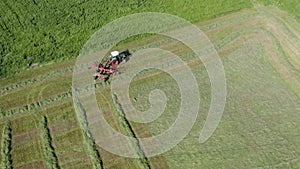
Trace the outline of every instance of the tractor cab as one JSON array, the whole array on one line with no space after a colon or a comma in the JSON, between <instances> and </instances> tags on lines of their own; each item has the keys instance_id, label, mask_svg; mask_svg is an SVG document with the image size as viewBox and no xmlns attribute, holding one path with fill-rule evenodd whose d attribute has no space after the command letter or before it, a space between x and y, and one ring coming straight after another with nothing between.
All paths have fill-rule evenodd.
<instances>
[{"instance_id":1,"label":"tractor cab","mask_svg":"<svg viewBox=\"0 0 300 169\"><path fill-rule=\"evenodd\" d=\"M119 51L114 51L112 52L111 52L110 56L111 58L116 57L119 55Z\"/></svg>"},{"instance_id":2,"label":"tractor cab","mask_svg":"<svg viewBox=\"0 0 300 169\"><path fill-rule=\"evenodd\" d=\"M119 51L115 51L111 52L110 56L109 60L110 58L111 63L115 64L119 64L120 60L119 55L120 54Z\"/></svg>"},{"instance_id":3,"label":"tractor cab","mask_svg":"<svg viewBox=\"0 0 300 169\"><path fill-rule=\"evenodd\" d=\"M108 80L111 75L118 71L118 69L117 67L120 63L128 61L131 54L128 49L127 50L122 52L116 51L111 52L109 58L106 62L107 63L96 63L90 66L89 69L95 70L96 72L94 75L94 80L95 80L100 77L100 78L105 80L106 81Z\"/></svg>"}]
</instances>

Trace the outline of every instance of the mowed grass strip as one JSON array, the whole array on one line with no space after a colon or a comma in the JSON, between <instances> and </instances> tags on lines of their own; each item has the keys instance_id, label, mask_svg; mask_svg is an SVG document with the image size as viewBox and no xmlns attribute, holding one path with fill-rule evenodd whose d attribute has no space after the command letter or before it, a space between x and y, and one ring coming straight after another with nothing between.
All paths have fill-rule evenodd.
<instances>
[{"instance_id":1,"label":"mowed grass strip","mask_svg":"<svg viewBox=\"0 0 300 169\"><path fill-rule=\"evenodd\" d=\"M68 60L56 63L49 63L49 64L38 67L34 67L31 69L25 70L13 76L8 77L4 78L0 78L0 84L1 90L6 90L3 88L14 88L14 86L22 86L22 83L26 83L27 80L29 85L31 81L34 82L40 81L38 79L42 80L43 75L48 75L57 73L57 72L72 66L75 64L75 59L71 59L69 60Z\"/></svg>"},{"instance_id":2,"label":"mowed grass strip","mask_svg":"<svg viewBox=\"0 0 300 169\"><path fill-rule=\"evenodd\" d=\"M258 11L259 10L263 11L261 13L267 17L269 18L267 27L265 28L272 33L277 42L276 43L281 46L278 48L282 48L284 57L283 58L281 53L279 56L284 60L287 60L284 62L288 62L289 66L291 69L291 71L300 71L299 52L300 54L299 46L300 48L300 32L297 32L297 29L290 25L288 21L294 20L295 23L296 21L291 16L287 21L282 19L283 12L281 12L277 17L277 13L274 12L275 8L258 7Z\"/></svg>"},{"instance_id":3,"label":"mowed grass strip","mask_svg":"<svg viewBox=\"0 0 300 169\"><path fill-rule=\"evenodd\" d=\"M43 150L47 167L53 169L58 169L60 168L58 162L57 157L55 153L54 149L52 145L52 140L50 131L48 127L48 121L46 116L41 116L40 127L41 134L40 132L41 137Z\"/></svg>"},{"instance_id":4,"label":"mowed grass strip","mask_svg":"<svg viewBox=\"0 0 300 169\"><path fill-rule=\"evenodd\" d=\"M12 123L12 151L11 151L13 162L13 167L16 168L30 167L34 166L37 168L45 168L46 166L42 148L42 143L40 135L39 124L39 117L32 113L13 120Z\"/></svg>"},{"instance_id":5,"label":"mowed grass strip","mask_svg":"<svg viewBox=\"0 0 300 169\"><path fill-rule=\"evenodd\" d=\"M78 124L78 122L74 108L72 102L68 102L63 104L52 107L47 109L42 112L48 117L49 129L51 133L53 146L58 160L58 162L61 168L78 168L78 169L87 167L88 168L92 168L92 164L88 155L83 138L82 131Z\"/></svg>"},{"instance_id":6,"label":"mowed grass strip","mask_svg":"<svg viewBox=\"0 0 300 169\"><path fill-rule=\"evenodd\" d=\"M202 119L197 120L192 131L185 140L165 154L171 168L223 168L238 168L271 167L280 167L287 168L295 166L299 152L295 146L297 138L294 132L295 122L300 120L296 117L299 100L283 81L268 61L267 57L263 50L263 45L256 41L256 37L250 36L245 39L253 39L254 43L241 43L245 46L227 57L222 58L226 72L228 90L227 105L221 121L218 128L210 139L204 144L199 144L199 133L203 125L201 125ZM285 122L279 121L280 117L286 115ZM286 132L284 137L280 130ZM260 120L265 117L269 120ZM290 140L284 139L287 135ZM284 129L279 129L283 126L287 127ZM201 102L208 100L202 99ZM283 123L277 125L275 123Z\"/></svg>"},{"instance_id":7,"label":"mowed grass strip","mask_svg":"<svg viewBox=\"0 0 300 169\"><path fill-rule=\"evenodd\" d=\"M72 79L72 74L70 73L68 74L48 81L44 81L43 83L38 84L16 92L8 93L7 95L3 96L5 99L1 99L0 102L0 107L1 107L6 110L23 106L37 101L41 101L46 99L52 96L52 97L58 95L67 91L71 89L72 82L71 77Z\"/></svg>"},{"instance_id":8,"label":"mowed grass strip","mask_svg":"<svg viewBox=\"0 0 300 169\"><path fill-rule=\"evenodd\" d=\"M86 149L92 164L93 168L103 168L103 162L101 158L101 156L96 146L95 141L93 138L93 137L89 130L88 126L88 122L86 118L87 115L86 114L85 108L83 106L79 101L80 100L75 100L74 106L78 119L79 125L82 130L82 132L84 143Z\"/></svg>"},{"instance_id":9,"label":"mowed grass strip","mask_svg":"<svg viewBox=\"0 0 300 169\"><path fill-rule=\"evenodd\" d=\"M103 112L105 118L108 124L118 132L128 135L128 134L124 129L122 125L122 123L116 114L117 113L118 113L114 106L112 98L110 94L110 89L106 87L104 85L102 89L96 92L96 96L99 109ZM101 148L101 145L96 145L99 152L100 152L103 163L104 168L141 168L143 165L140 159L125 158L111 153Z\"/></svg>"},{"instance_id":10,"label":"mowed grass strip","mask_svg":"<svg viewBox=\"0 0 300 169\"><path fill-rule=\"evenodd\" d=\"M141 146L139 139L132 127L129 121L127 120L126 115L121 105L118 101L117 95L113 93L112 98L117 111L116 115L120 122L124 132L130 136L131 137L135 139L134 145L131 145L134 150L137 154L136 154L139 158L141 165L141 167L148 169L152 168L151 167L148 159L145 155L145 153L142 147Z\"/></svg>"},{"instance_id":11,"label":"mowed grass strip","mask_svg":"<svg viewBox=\"0 0 300 169\"><path fill-rule=\"evenodd\" d=\"M110 93L110 88L106 87L108 86L103 86L103 87L96 91L96 97L99 109L103 112L104 117L109 125L117 131L125 135L130 136L122 126L122 122L120 122L118 112L115 107L114 104L113 100ZM141 167L141 163L140 159L124 158L117 155L111 153L101 148L101 145L97 145L97 147L101 155L103 162L104 168L139 168ZM135 124L129 121L131 126L138 138L150 137L152 134L149 129L145 124ZM148 161L152 169L153 168L157 168L159 165L159 168L168 168L168 166L163 156L161 155L159 156L154 157L156 158L149 158Z\"/></svg>"},{"instance_id":12,"label":"mowed grass strip","mask_svg":"<svg viewBox=\"0 0 300 169\"><path fill-rule=\"evenodd\" d=\"M61 75L69 73L73 71L73 69L74 68L70 67L66 69L64 69L61 71L54 72L47 74L42 75L36 78L35 78L20 82L21 83L13 84L13 85L2 88L1 87L0 93L4 95L7 92L15 89L16 90L21 90L23 87L28 86L32 84L35 84L39 82L44 81L48 79L52 79L56 77L61 76Z\"/></svg>"},{"instance_id":13,"label":"mowed grass strip","mask_svg":"<svg viewBox=\"0 0 300 169\"><path fill-rule=\"evenodd\" d=\"M3 131L3 127L4 127L6 123L5 122L7 121L2 121L0 124L0 131ZM2 167L2 160L1 162L2 158L2 155L0 155L0 159L1 163L0 167ZM0 140L2 140L2 133L0 136ZM2 148L0 145L0 152L2 152Z\"/></svg>"},{"instance_id":14,"label":"mowed grass strip","mask_svg":"<svg viewBox=\"0 0 300 169\"><path fill-rule=\"evenodd\" d=\"M111 127L112 127L117 131L122 133L126 135L128 135L128 134L122 127L122 125L119 120L116 116L115 113L117 113L113 104L113 101L110 95L110 91L106 84L104 87L103 85L98 85L103 87L96 91L97 100L101 100L98 104L99 107L104 114L104 117ZM101 145L95 145L95 146L100 153L104 168L139 168L142 166L140 160L141 159L138 159L124 158L117 155L112 154L101 148ZM109 97L106 96L108 95Z\"/></svg>"},{"instance_id":15,"label":"mowed grass strip","mask_svg":"<svg viewBox=\"0 0 300 169\"><path fill-rule=\"evenodd\" d=\"M244 138L243 142L238 143L245 146L247 146L247 144L261 144L263 145L258 146L254 146L255 151L251 151L251 155L248 155L242 158L243 163L235 163L236 166L245 166L242 164L247 163L247 166L257 167L258 165L256 164L270 163L269 167L270 166L286 166L284 167L290 166L289 161L293 162L294 165L296 161L297 161L295 151L295 146L293 145L290 153L288 149L287 151L285 148L289 142L281 137L276 131L277 129L271 128L265 125L268 125L268 121L261 121L257 122L259 123L261 127L265 127L265 129L262 129L262 133L258 136L258 134L256 134L250 135L255 139L255 135L260 139L261 143L259 143L259 139L254 141L248 138ZM235 154L231 152L238 152L237 154L242 155L243 154L249 150L249 148L243 147L241 148L231 149L219 151L217 151L213 153L205 152L201 152L202 154L205 153L207 154L206 157L202 158L200 163L196 163L197 165L195 166L201 166L206 163L208 165L204 165L204 166L208 167L212 167L213 165L214 164L220 166L224 166L224 162L220 160L213 160L215 155L223 155ZM276 160L269 160L271 159L267 156L262 157L264 158L258 159L254 162L246 162L248 157L249 158L255 158L256 151L257 151L261 152L258 154L262 155L265 152L271 152L270 147L276 148L277 149L283 152L287 153L292 156L288 158L288 155L273 154L273 156L276 156ZM191 157L195 158L199 155L196 151L195 154L189 154L180 159L187 162L189 157ZM277 73L273 71L271 76L266 76L274 78L274 75L280 82L280 77L279 79ZM241 66L246 66L247 69L247 62L242 62L239 68L234 68L233 66L233 70L237 71L239 70L235 70L242 67ZM288 134L292 142L295 142L295 136L297 137L298 136L293 134L293 135ZM280 161L279 159L287 159L285 163L280 163L277 165L273 165ZM251 49L254 51L249 50L249 51L244 53L256 54L253 51L255 52L254 48ZM269 139L272 139L270 143L268 144L262 144L264 142ZM289 89L283 83L279 83L282 85L281 88L284 86L284 89ZM222 140L226 139L226 137L222 136L219 141L222 142ZM250 70L252 71L247 71L247 73L251 74L251 72L257 72L254 70ZM268 69L272 71L271 65L268 65ZM260 66L258 70L264 69L264 66ZM211 146L212 147L218 147L217 143ZM257 109L253 111L257 111L262 112L264 111L262 110ZM251 97L251 96L248 92L248 97L247 96L246 94L245 98ZM226 163L225 165L229 167L231 163ZM267 34L260 34L263 36L270 36ZM255 65L256 66L260 64L254 64L253 62L249 62L250 65L250 63ZM252 120L250 119L245 118L245 119L244 123L248 120ZM243 133L247 130L242 130L239 132ZM250 82L249 78L247 83L251 84L251 80ZM179 153L178 156L183 156L182 153ZM255 78L255 74L251 75L253 76L249 76ZM273 46L273 48L276 52L276 47ZM237 78L241 77L239 75L235 75L238 76L235 78ZM264 63L268 64L266 59ZM239 39L244 38L242 35ZM245 35L249 32L245 31ZM259 104L257 103L253 103L253 105ZM248 103L245 107L249 107ZM266 42L264 41L261 43L263 44ZM273 86L270 84L266 86ZM242 52L238 54L242 55ZM297 100L297 98L293 97L293 98ZM252 116L256 116L253 113ZM293 120L297 122L297 119ZM233 136L235 138L239 136ZM181 165L182 168L185 165ZM237 155L236 158L240 157ZM296 105L291 105L292 107ZM242 126L243 124L238 124ZM145 91L143 90L138 90L141 91ZM248 110L246 111L250 111L252 110ZM238 64L237 62L235 65ZM251 87L255 88L254 86ZM175 159L173 162L176 161ZM197 137L194 138L197 139ZM273 43L268 43L271 44ZM261 62L256 62L259 63ZM235 112L238 113L240 112ZM253 120L256 118L252 119Z\"/></svg>"}]
</instances>

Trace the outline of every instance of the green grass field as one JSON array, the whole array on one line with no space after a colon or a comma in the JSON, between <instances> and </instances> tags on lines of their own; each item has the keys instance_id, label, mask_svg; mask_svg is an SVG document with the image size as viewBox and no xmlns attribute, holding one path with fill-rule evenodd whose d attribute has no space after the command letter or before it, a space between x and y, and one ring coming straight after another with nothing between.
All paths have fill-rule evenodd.
<instances>
[{"instance_id":1,"label":"green grass field","mask_svg":"<svg viewBox=\"0 0 300 169\"><path fill-rule=\"evenodd\" d=\"M25 3L5 1L1 2L1 38L1 77L23 70L18 75L0 78L0 90L1 168L8 168L87 168L288 168L300 168L300 144L299 140L300 114L300 64L299 60L300 46L300 18L297 12L299 5L284 1L279 4L272 1L263 1L265 5L273 4L289 12L287 13L275 7L266 7L245 1L201 1L177 1L153 1L144 1L116 3L103 1L75 2L69 3L65 1L48 3L33 1ZM206 118L210 102L210 82L205 68L200 61L194 61L190 50L179 42L157 35L134 39L121 44L116 48L135 51L144 47L156 47L170 51L178 55L187 62L196 76L201 100L198 118L191 131L183 141L169 151L155 157L135 159L120 157L104 150L90 138L86 126L79 124L83 119L78 120L74 108L71 91L73 66L78 52L89 36L104 24L126 14L151 10L174 14L194 22L209 38L215 46L224 64L227 86L227 102L221 122L211 138L203 144L199 144L199 135ZM168 74L155 70L142 72L136 76L130 86L130 98L134 106L140 110L147 110L149 106L148 95L154 89L162 89L169 99L165 111L157 120L147 124L130 122L119 116L120 107L116 106L116 99L111 97L110 85L102 83L96 86L97 101L108 123L119 132L130 136L147 137L156 135L170 127L178 115L180 97L176 83ZM43 66L24 70L30 61L41 63ZM23 56L33 56L27 61ZM119 68L126 70L126 63Z\"/></svg>"}]
</instances>

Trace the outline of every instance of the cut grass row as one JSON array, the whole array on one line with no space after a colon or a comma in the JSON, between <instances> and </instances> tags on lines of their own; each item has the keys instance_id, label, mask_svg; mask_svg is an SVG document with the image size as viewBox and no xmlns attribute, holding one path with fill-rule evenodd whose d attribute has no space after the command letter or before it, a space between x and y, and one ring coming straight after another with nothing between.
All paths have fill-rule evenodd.
<instances>
[{"instance_id":1,"label":"cut grass row","mask_svg":"<svg viewBox=\"0 0 300 169\"><path fill-rule=\"evenodd\" d=\"M23 71L11 77L1 78L0 82L1 90L4 88L15 85L20 83L24 83L24 81L32 81L32 79L37 78L37 77L45 74L54 73L54 74L58 71L60 71L65 68L74 65L75 61L74 59L72 59L65 61L56 63L54 64L49 63L49 64L38 67L34 67L34 68Z\"/></svg>"},{"instance_id":2,"label":"cut grass row","mask_svg":"<svg viewBox=\"0 0 300 169\"><path fill-rule=\"evenodd\" d=\"M13 168L12 167L12 162L11 151L12 147L11 142L12 138L11 131L11 122L9 121L7 121L4 126L2 133L1 146L1 156L2 162L1 160L2 166L2 168L9 169Z\"/></svg>"},{"instance_id":3,"label":"cut grass row","mask_svg":"<svg viewBox=\"0 0 300 169\"><path fill-rule=\"evenodd\" d=\"M273 42L276 50L277 56L279 56L279 60L271 60L272 64L273 62L273 67L280 73L282 77L300 99L300 78L299 73L293 66L293 65L288 62L288 59L283 51L279 41L271 35L269 36L273 38Z\"/></svg>"},{"instance_id":4,"label":"cut grass row","mask_svg":"<svg viewBox=\"0 0 300 169\"><path fill-rule=\"evenodd\" d=\"M86 149L91 161L92 165L94 169L99 169L103 168L103 163L101 158L99 152L96 147L95 142L88 128L88 123L86 119L86 112L84 108L78 100L74 103L76 113L78 118L79 124L82 130L83 136L84 141Z\"/></svg>"},{"instance_id":5,"label":"cut grass row","mask_svg":"<svg viewBox=\"0 0 300 169\"><path fill-rule=\"evenodd\" d=\"M14 119L12 128L13 132L13 145L12 143L13 151L12 156L14 164L13 163L14 168L24 167L33 168L43 168L47 167L47 155L44 154L49 152L49 147L45 149L51 143L55 152L60 168L80 168L89 166L89 162L88 157L85 152L85 148L83 146L81 129L78 126L76 116L73 110L73 105L69 102L41 111L37 114L36 113L24 114L21 116ZM41 125L42 120L41 117L45 113L47 114L48 128L48 132L43 129ZM44 135L51 132L51 136ZM51 141L48 140L51 137Z\"/></svg>"},{"instance_id":6,"label":"cut grass row","mask_svg":"<svg viewBox=\"0 0 300 169\"><path fill-rule=\"evenodd\" d=\"M68 168L72 169L73 168L92 168L89 155L87 153L87 149L85 145L85 141L83 139L82 129L79 127L76 115L72 102L66 102L44 110L40 113L47 115L48 125L49 129L51 132L52 142L58 161L60 168Z\"/></svg>"},{"instance_id":7,"label":"cut grass row","mask_svg":"<svg viewBox=\"0 0 300 169\"><path fill-rule=\"evenodd\" d=\"M47 168L52 169L58 169L60 168L58 162L55 152L55 151L52 145L52 140L49 128L48 127L48 121L46 117L47 116L41 116L40 128L41 132L40 136L41 136L43 150L47 167Z\"/></svg>"},{"instance_id":8,"label":"cut grass row","mask_svg":"<svg viewBox=\"0 0 300 169\"><path fill-rule=\"evenodd\" d=\"M12 116L18 114L25 112L26 112L50 105L54 103L55 102L62 102L64 100L72 97L72 93L70 90L69 92L63 93L47 99L32 103L16 109L12 109L7 111L2 114L1 113L1 118L6 117Z\"/></svg>"},{"instance_id":9,"label":"cut grass row","mask_svg":"<svg viewBox=\"0 0 300 169\"><path fill-rule=\"evenodd\" d=\"M74 111L73 104L69 102L50 108L46 109L43 113L47 114L49 121L50 128L53 134L53 140L56 152L61 168L80 168L85 167L89 165L88 169L92 167L90 160L91 158L88 154L86 144L82 133L82 129L79 127L76 115ZM139 159L125 159L121 157L112 154L104 150L97 146L97 149L102 157L100 158L104 160L104 168L138 168L136 164ZM106 116L110 122L114 118L110 118L111 113L109 112ZM113 125L115 123L109 123Z\"/></svg>"},{"instance_id":10,"label":"cut grass row","mask_svg":"<svg viewBox=\"0 0 300 169\"><path fill-rule=\"evenodd\" d=\"M42 82L44 83L39 83L32 86L16 92L9 93L4 96L5 100L1 100L0 103L1 107L5 110L9 110L9 108L15 108L29 104L34 102L38 102L63 93L71 89L71 80L72 74L70 73L65 75L58 78L47 81ZM21 98L23 99L18 99Z\"/></svg>"},{"instance_id":11,"label":"cut grass row","mask_svg":"<svg viewBox=\"0 0 300 169\"><path fill-rule=\"evenodd\" d=\"M39 121L40 121L36 115L32 113L33 114L25 114L22 116L11 121L12 127L11 125L12 133L12 149L11 153L12 157L12 164L13 168L46 168L42 145L42 141L40 135Z\"/></svg>"},{"instance_id":12,"label":"cut grass row","mask_svg":"<svg viewBox=\"0 0 300 169\"><path fill-rule=\"evenodd\" d=\"M15 89L18 89L27 86L43 81L50 79L52 79L61 76L63 74L69 73L73 71L73 67L68 67L67 69L63 69L59 71L53 72L39 76L39 77L34 78L24 81L17 83L13 85L7 86L3 88L0 89L0 94L3 94Z\"/></svg>"}]
</instances>

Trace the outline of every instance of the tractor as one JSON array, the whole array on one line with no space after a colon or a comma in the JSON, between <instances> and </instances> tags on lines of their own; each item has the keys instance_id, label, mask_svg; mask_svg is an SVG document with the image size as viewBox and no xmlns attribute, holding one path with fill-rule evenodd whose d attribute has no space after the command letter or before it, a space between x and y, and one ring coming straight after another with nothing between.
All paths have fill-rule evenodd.
<instances>
[{"instance_id":1,"label":"tractor","mask_svg":"<svg viewBox=\"0 0 300 169\"><path fill-rule=\"evenodd\" d=\"M121 52L115 51L111 52L109 58L105 63L106 64L101 63L97 64L94 64L89 67L89 69L95 70L96 72L93 76L94 80L95 80L99 79L97 78L104 79L104 83L105 82L109 79L111 75L117 72L118 72L118 70L117 66L120 64L128 61L131 55L131 54L128 49L125 51Z\"/></svg>"}]
</instances>

